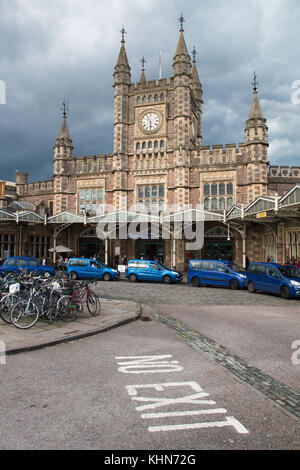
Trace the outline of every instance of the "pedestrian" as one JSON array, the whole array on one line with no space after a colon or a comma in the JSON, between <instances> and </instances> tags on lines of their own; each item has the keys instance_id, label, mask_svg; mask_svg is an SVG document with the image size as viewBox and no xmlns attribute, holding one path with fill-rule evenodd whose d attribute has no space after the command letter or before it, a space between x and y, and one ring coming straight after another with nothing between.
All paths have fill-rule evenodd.
<instances>
[{"instance_id":1,"label":"pedestrian","mask_svg":"<svg viewBox=\"0 0 300 470\"><path fill-rule=\"evenodd\" d=\"M270 256L268 256L267 261L267 263L269 263L271 259Z\"/></svg>"},{"instance_id":2,"label":"pedestrian","mask_svg":"<svg viewBox=\"0 0 300 470\"><path fill-rule=\"evenodd\" d=\"M46 261L45 257L43 257L41 263L42 266L45 266L46 265Z\"/></svg>"},{"instance_id":3,"label":"pedestrian","mask_svg":"<svg viewBox=\"0 0 300 470\"><path fill-rule=\"evenodd\" d=\"M124 256L122 262L123 265L126 265L127 263L127 258L128 257Z\"/></svg>"},{"instance_id":4,"label":"pedestrian","mask_svg":"<svg viewBox=\"0 0 300 470\"><path fill-rule=\"evenodd\" d=\"M64 260L62 256L60 254L58 261L58 268L60 272L62 272L64 265Z\"/></svg>"},{"instance_id":5,"label":"pedestrian","mask_svg":"<svg viewBox=\"0 0 300 470\"><path fill-rule=\"evenodd\" d=\"M119 256L117 255L115 255L114 260L114 265L117 270L119 263Z\"/></svg>"},{"instance_id":6,"label":"pedestrian","mask_svg":"<svg viewBox=\"0 0 300 470\"><path fill-rule=\"evenodd\" d=\"M273 255L270 259L270 263L274 263L274 260Z\"/></svg>"}]
</instances>

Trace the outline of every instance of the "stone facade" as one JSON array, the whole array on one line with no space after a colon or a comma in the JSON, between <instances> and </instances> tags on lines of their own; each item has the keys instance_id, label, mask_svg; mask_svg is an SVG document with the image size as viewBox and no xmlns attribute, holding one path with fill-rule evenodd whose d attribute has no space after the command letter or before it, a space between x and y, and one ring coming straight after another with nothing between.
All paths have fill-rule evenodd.
<instances>
[{"instance_id":1,"label":"stone facade","mask_svg":"<svg viewBox=\"0 0 300 470\"><path fill-rule=\"evenodd\" d=\"M203 204L206 211L221 213L235 205L246 205L259 196L277 193L281 195L300 181L300 167L283 167L269 166L268 151L268 127L259 103L255 82L250 112L244 130L244 142L237 144L215 145L211 147L202 145L202 114L203 94L195 59L191 60L181 27L173 64L173 75L169 79L147 80L143 64L139 83L131 83L131 73L123 36L114 74L114 136L113 153L74 157L72 142L67 123L67 116L64 112L61 129L54 147L53 178L47 181L28 183L28 174L17 171L16 180L17 195L20 201L32 202L41 214L55 215L65 211L92 216L102 211L106 212L132 209L134 205L145 204L148 209L160 212L173 211ZM252 258L261 259L264 255L261 242L265 228L249 231L248 243ZM143 248L137 251L137 243L132 240L121 240L117 251L130 257L141 255ZM74 251L80 254L80 234L81 228L72 231L73 235L61 234L62 240L73 244ZM184 267L186 263L186 255L178 239L176 252L177 266ZM232 244L235 260L240 261L240 236L234 232ZM171 262L171 242L166 240L164 244L164 262ZM114 241L111 256L119 244ZM212 223L208 223L205 228L210 230ZM212 238L210 243L221 242ZM196 254L204 256L203 252Z\"/></svg>"}]
</instances>

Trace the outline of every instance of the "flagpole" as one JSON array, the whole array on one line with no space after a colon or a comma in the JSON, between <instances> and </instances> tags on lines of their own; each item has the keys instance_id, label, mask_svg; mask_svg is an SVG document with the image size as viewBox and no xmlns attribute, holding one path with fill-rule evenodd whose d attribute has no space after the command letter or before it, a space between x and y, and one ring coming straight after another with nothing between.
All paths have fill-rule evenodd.
<instances>
[{"instance_id":1,"label":"flagpole","mask_svg":"<svg viewBox=\"0 0 300 470\"><path fill-rule=\"evenodd\" d=\"M162 77L162 70L161 66L162 58L162 54L160 50L159 57L159 76L160 80Z\"/></svg>"}]
</instances>

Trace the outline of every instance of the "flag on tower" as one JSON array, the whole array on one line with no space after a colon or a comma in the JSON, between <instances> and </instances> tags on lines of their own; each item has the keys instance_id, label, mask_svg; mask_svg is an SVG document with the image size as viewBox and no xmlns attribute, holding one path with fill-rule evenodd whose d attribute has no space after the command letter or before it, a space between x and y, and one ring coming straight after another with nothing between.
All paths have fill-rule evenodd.
<instances>
[{"instance_id":1,"label":"flag on tower","mask_svg":"<svg viewBox=\"0 0 300 470\"><path fill-rule=\"evenodd\" d=\"M162 78L161 71L162 56L162 52L160 50L159 55L159 69L160 73L159 76L160 80Z\"/></svg>"}]
</instances>

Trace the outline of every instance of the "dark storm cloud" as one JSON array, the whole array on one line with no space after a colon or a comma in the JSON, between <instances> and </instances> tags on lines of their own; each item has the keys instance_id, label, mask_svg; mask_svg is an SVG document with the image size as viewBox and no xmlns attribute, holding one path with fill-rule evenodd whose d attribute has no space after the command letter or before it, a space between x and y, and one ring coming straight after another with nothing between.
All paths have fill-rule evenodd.
<instances>
[{"instance_id":1,"label":"dark storm cloud","mask_svg":"<svg viewBox=\"0 0 300 470\"><path fill-rule=\"evenodd\" d=\"M258 74L260 102L269 127L271 163L297 165L299 155L300 104L292 103L292 83L300 78L300 68L297 52L299 39L300 7L298 0L267 0L263 1L217 0L207 2L196 0L143 0L113 0L109 3L102 0L51 0L0 0L0 79L6 83L6 105L0 104L0 179L15 180L15 169L28 171L31 180L51 178L53 149L61 123L61 102L68 97L70 102L69 126L76 156L112 152L113 126L113 73L120 46L120 29L124 23L126 31L126 48L134 82L138 81L141 67L140 58L146 56L146 78L158 79L158 53L162 51L162 76L172 76L172 63L178 39L178 18L182 10L186 20L184 33L189 52L195 46L198 52L197 59L199 76L204 89L203 126L203 144L208 145L242 142L245 123L249 113L252 97L251 79L254 69Z\"/></svg>"}]
</instances>

